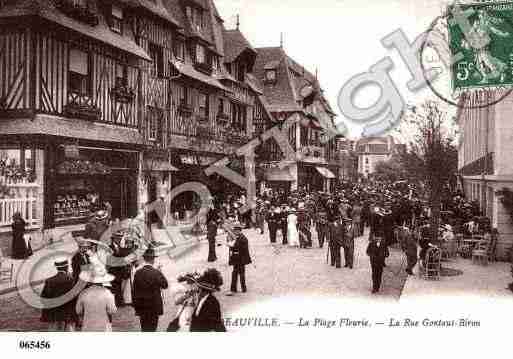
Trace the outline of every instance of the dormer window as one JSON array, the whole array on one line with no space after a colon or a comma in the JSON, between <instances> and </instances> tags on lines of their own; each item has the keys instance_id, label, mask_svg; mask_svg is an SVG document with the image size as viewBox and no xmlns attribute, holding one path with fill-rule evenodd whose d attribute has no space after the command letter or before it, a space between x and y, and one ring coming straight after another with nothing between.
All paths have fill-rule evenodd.
<instances>
[{"instance_id":1,"label":"dormer window","mask_svg":"<svg viewBox=\"0 0 513 359\"><path fill-rule=\"evenodd\" d=\"M195 7L187 6L186 9L187 18L188 18L191 24L195 30L199 31L203 30L204 26L204 21L203 10L200 9Z\"/></svg>"},{"instance_id":2,"label":"dormer window","mask_svg":"<svg viewBox=\"0 0 513 359\"><path fill-rule=\"evenodd\" d=\"M123 9L116 5L112 5L111 9L110 26L113 31L122 34L123 28L122 23L123 25Z\"/></svg>"},{"instance_id":3,"label":"dormer window","mask_svg":"<svg viewBox=\"0 0 513 359\"><path fill-rule=\"evenodd\" d=\"M277 78L277 74L275 69L271 69L273 70L267 70L265 76L266 83L267 82L272 83L276 82Z\"/></svg>"}]
</instances>

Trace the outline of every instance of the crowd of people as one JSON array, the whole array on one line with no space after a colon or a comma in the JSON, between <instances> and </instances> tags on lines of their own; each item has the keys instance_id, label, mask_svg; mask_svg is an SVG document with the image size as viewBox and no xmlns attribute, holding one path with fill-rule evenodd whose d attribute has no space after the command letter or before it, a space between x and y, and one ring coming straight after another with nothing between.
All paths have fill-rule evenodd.
<instances>
[{"instance_id":1,"label":"crowd of people","mask_svg":"<svg viewBox=\"0 0 513 359\"><path fill-rule=\"evenodd\" d=\"M406 261L405 273L412 275L419 259L423 265L428 249L453 239L456 233L493 233L489 220L482 216L477 205L464 199L460 192L442 200L440 228L433 229L431 210L416 187L405 183L372 182L368 183L345 183L331 193L301 190L290 192L268 190L256 199L256 206L252 211L240 212L247 200L244 194L229 196L220 201L215 200L206 217L206 236L209 244L207 262L217 262L216 246L221 245L218 234L225 232L228 240L221 242L229 247L228 263L232 268L229 296L237 294L248 292L245 267L252 263L248 239L242 229L254 228L261 237L273 246L285 246L305 250L326 247L326 261L336 268L354 269L355 241L368 233L366 253L370 260L372 287L372 294L380 291L383 271L390 253L390 247L395 244L403 250ZM156 248L141 241L147 232L131 229L108 233L112 228L108 211L100 209L86 226L78 251L71 260L71 270L67 259L55 262L57 274L46 281L42 294L42 298L56 298L68 292L79 283L84 283L84 289L72 300L62 306L44 309L41 318L54 330L112 331L112 316L120 306L131 305L139 318L141 331L155 331L159 326L159 317L164 314L162 291L171 289L178 309L176 317L167 325L168 331L225 331L219 302L215 295L224 282L221 273L212 267L201 273L189 273L181 276L171 286L159 267L155 264ZM100 249L98 243L104 243L108 253L104 262L98 260ZM144 252L141 258L135 254L142 248Z\"/></svg>"}]
</instances>

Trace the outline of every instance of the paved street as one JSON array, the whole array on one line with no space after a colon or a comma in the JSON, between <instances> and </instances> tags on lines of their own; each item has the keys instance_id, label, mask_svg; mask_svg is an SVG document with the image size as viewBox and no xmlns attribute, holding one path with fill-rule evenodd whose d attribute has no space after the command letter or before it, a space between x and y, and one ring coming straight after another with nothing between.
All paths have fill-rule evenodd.
<instances>
[{"instance_id":1,"label":"paved street","mask_svg":"<svg viewBox=\"0 0 513 359\"><path fill-rule=\"evenodd\" d=\"M250 247L254 264L247 267L247 277L248 293L230 297L224 295L228 291L231 272L227 264L228 250L226 246L217 247L219 261L212 265L206 263L207 251L207 244L203 243L192 252L175 261L162 259L163 270L171 283L179 274L189 271L202 270L208 267L215 267L221 271L225 282L222 292L218 294L223 310L224 316L228 317L246 305L254 303L261 303L269 299L292 295L301 295L316 296L323 295L339 298L373 298L377 301L398 300L405 282L403 256L393 249L383 276L384 282L382 293L375 295L370 295L370 266L365 252L367 241L365 236L356 240L355 257L355 266L353 270L333 268L326 264L326 248L302 249L286 247L281 245L271 246L266 235L262 236L249 229L246 233L250 241ZM23 331L44 329L44 325L39 322L39 311L28 306L13 292L0 298L0 329L5 330L19 330ZM138 319L134 316L132 308L127 307L120 309L114 317L114 329L124 331L139 330ZM163 330L175 314L175 306L166 298L166 313L160 322ZM264 316L268 313L251 313L252 316Z\"/></svg>"}]
</instances>

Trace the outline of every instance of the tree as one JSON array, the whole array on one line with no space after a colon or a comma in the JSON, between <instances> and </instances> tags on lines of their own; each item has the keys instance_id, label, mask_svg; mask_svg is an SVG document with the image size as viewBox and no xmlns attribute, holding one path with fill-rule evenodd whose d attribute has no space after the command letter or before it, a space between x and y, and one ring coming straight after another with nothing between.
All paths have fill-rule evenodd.
<instances>
[{"instance_id":1,"label":"tree","mask_svg":"<svg viewBox=\"0 0 513 359\"><path fill-rule=\"evenodd\" d=\"M373 176L377 179L383 181L395 182L406 178L406 174L403 165L399 156L394 156L386 161L381 161L375 164L375 170Z\"/></svg>"},{"instance_id":2,"label":"tree","mask_svg":"<svg viewBox=\"0 0 513 359\"><path fill-rule=\"evenodd\" d=\"M434 101L428 101L420 106L411 108L404 114L404 118L411 131L411 141L406 152L401 155L401 163L411 179L420 181L426 188L432 215L431 219L432 239L437 241L438 230L440 223L440 207L443 196L449 195L449 182L457 170L458 156L456 147L454 143L456 134L453 129L451 121L445 112L440 109L440 104Z\"/></svg>"}]
</instances>

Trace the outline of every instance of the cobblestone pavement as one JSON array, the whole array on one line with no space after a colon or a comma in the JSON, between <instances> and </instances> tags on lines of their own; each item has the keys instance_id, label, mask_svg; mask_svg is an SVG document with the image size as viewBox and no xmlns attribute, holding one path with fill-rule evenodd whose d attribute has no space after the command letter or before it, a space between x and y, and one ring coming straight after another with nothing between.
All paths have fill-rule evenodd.
<instances>
[{"instance_id":1,"label":"cobblestone pavement","mask_svg":"<svg viewBox=\"0 0 513 359\"><path fill-rule=\"evenodd\" d=\"M243 306L273 298L291 295L299 295L310 296L325 295L337 298L361 298L382 301L398 300L405 282L404 263L403 257L399 251L393 249L383 276L382 292L377 295L370 294L371 285L369 260L365 253L368 237L362 237L356 240L355 251L355 268L351 270L345 268L337 269L326 264L326 247L322 250L315 244L313 249L305 249L293 248L279 244L273 246L269 243L268 236L257 234L253 229L245 232L250 241L250 249L254 264L248 266L246 270L248 293L240 293L232 297L225 296L230 284L231 268L227 265L228 257L228 248L224 245L217 247L218 261L212 264L206 262L207 252L207 244L203 243L195 250L177 261L172 261L165 258L161 259L164 273L171 282L181 273L213 267L219 269L225 281L221 292L217 294L222 306L224 315L229 317L231 313L235 313ZM15 330L24 331L43 330L44 326L39 320L39 311L24 304L15 292L0 298L0 330ZM139 330L138 320L129 306L119 309L113 320L114 329L120 331ZM175 315L176 309L168 294L165 300L165 314L160 321L160 329L163 330ZM254 315L265 315L265 313L254 313ZM316 240L314 235L314 245Z\"/></svg>"}]
</instances>

